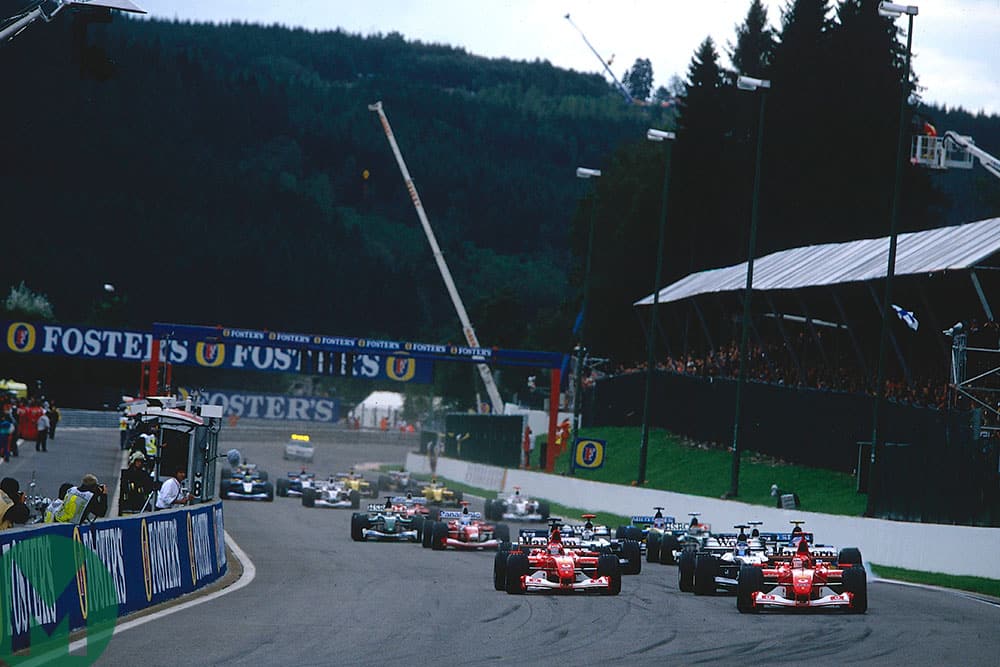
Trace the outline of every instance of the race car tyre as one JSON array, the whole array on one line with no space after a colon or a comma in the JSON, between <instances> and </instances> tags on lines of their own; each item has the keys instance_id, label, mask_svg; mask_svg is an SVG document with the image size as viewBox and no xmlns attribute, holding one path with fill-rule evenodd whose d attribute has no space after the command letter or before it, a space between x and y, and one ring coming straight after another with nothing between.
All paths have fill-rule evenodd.
<instances>
[{"instance_id":1,"label":"race car tyre","mask_svg":"<svg viewBox=\"0 0 1000 667\"><path fill-rule=\"evenodd\" d=\"M391 485L391 479L387 476L381 475L378 477L377 488L381 490L386 490L390 489Z\"/></svg>"},{"instance_id":2,"label":"race car tyre","mask_svg":"<svg viewBox=\"0 0 1000 667\"><path fill-rule=\"evenodd\" d=\"M624 533L623 538L627 540L632 540L640 543L643 539L643 534L641 529L637 527L633 526L627 526Z\"/></svg>"},{"instance_id":3,"label":"race car tyre","mask_svg":"<svg viewBox=\"0 0 1000 667\"><path fill-rule=\"evenodd\" d=\"M351 538L355 541L364 541L365 539L363 530L369 527L367 515L360 513L353 513L351 520Z\"/></svg>"},{"instance_id":4,"label":"race car tyre","mask_svg":"<svg viewBox=\"0 0 1000 667\"><path fill-rule=\"evenodd\" d=\"M740 613L756 613L760 610L753 604L753 593L763 590L764 579L763 572L760 568L743 564L740 569L738 577L737 592L737 608Z\"/></svg>"},{"instance_id":5,"label":"race car tyre","mask_svg":"<svg viewBox=\"0 0 1000 667\"><path fill-rule=\"evenodd\" d=\"M856 565L846 569L843 573L843 590L853 594L852 603L848 609L848 613L862 614L866 613L867 607L867 577L864 568L860 565Z\"/></svg>"},{"instance_id":6,"label":"race car tyre","mask_svg":"<svg viewBox=\"0 0 1000 667\"><path fill-rule=\"evenodd\" d=\"M268 479L268 473L265 471L259 471L258 469L257 475L259 480L262 481L267 481Z\"/></svg>"},{"instance_id":7,"label":"race car tyre","mask_svg":"<svg viewBox=\"0 0 1000 667\"><path fill-rule=\"evenodd\" d=\"M351 505L351 509L358 509L360 506L360 493L356 490L351 490L349 493L349 498Z\"/></svg>"},{"instance_id":8,"label":"race car tyre","mask_svg":"<svg viewBox=\"0 0 1000 667\"><path fill-rule=\"evenodd\" d=\"M434 523L435 521L429 518L425 520L422 532L421 539L421 547L430 549Z\"/></svg>"},{"instance_id":9,"label":"race car tyre","mask_svg":"<svg viewBox=\"0 0 1000 667\"><path fill-rule=\"evenodd\" d=\"M624 539L625 537L626 526L618 526L615 531L615 539Z\"/></svg>"},{"instance_id":10,"label":"race car tyre","mask_svg":"<svg viewBox=\"0 0 1000 667\"><path fill-rule=\"evenodd\" d=\"M659 562L662 564L672 565L676 563L674 552L681 550L680 546L680 542L676 536L672 534L664 534L662 538L659 555Z\"/></svg>"},{"instance_id":11,"label":"race car tyre","mask_svg":"<svg viewBox=\"0 0 1000 667\"><path fill-rule=\"evenodd\" d=\"M541 502L543 503L539 503L538 510L541 516L543 521L548 521L550 514L550 508L548 503Z\"/></svg>"},{"instance_id":12,"label":"race car tyre","mask_svg":"<svg viewBox=\"0 0 1000 667\"><path fill-rule=\"evenodd\" d=\"M224 499L229 489L229 483L228 478L223 478L220 482L219 491L219 495L220 499Z\"/></svg>"},{"instance_id":13,"label":"race car tyre","mask_svg":"<svg viewBox=\"0 0 1000 667\"><path fill-rule=\"evenodd\" d=\"M463 495L462 491L455 491L454 493L454 497L456 504L460 504L463 500Z\"/></svg>"},{"instance_id":14,"label":"race car tyre","mask_svg":"<svg viewBox=\"0 0 1000 667\"><path fill-rule=\"evenodd\" d=\"M641 571L642 560L640 543L632 539L627 539L622 542L621 556L628 561L622 568L622 574L629 575L639 574Z\"/></svg>"},{"instance_id":15,"label":"race car tyre","mask_svg":"<svg viewBox=\"0 0 1000 667\"><path fill-rule=\"evenodd\" d=\"M854 547L840 549L838 557L838 563L841 568L848 568L854 565L862 565L863 562L860 550Z\"/></svg>"},{"instance_id":16,"label":"race car tyre","mask_svg":"<svg viewBox=\"0 0 1000 667\"><path fill-rule=\"evenodd\" d=\"M660 562L660 548L661 534L650 531L647 536L646 545L646 558L647 562L652 563Z\"/></svg>"},{"instance_id":17,"label":"race car tyre","mask_svg":"<svg viewBox=\"0 0 1000 667\"><path fill-rule=\"evenodd\" d=\"M437 521L440 517L439 518L440 512L440 508L429 508L429 513L427 517L429 521Z\"/></svg>"},{"instance_id":18,"label":"race car tyre","mask_svg":"<svg viewBox=\"0 0 1000 667\"><path fill-rule=\"evenodd\" d=\"M446 547L445 541L448 537L448 524L444 522L438 521L433 524L432 532L431 547L434 550L444 550Z\"/></svg>"},{"instance_id":19,"label":"race car tyre","mask_svg":"<svg viewBox=\"0 0 1000 667\"><path fill-rule=\"evenodd\" d=\"M498 540L502 542L510 542L510 527L506 524L497 524L495 527L494 537Z\"/></svg>"},{"instance_id":20,"label":"race car tyre","mask_svg":"<svg viewBox=\"0 0 1000 667\"><path fill-rule=\"evenodd\" d=\"M274 499L275 492L274 487L270 482L265 485L266 499L267 501L272 502Z\"/></svg>"},{"instance_id":21,"label":"race car tyre","mask_svg":"<svg viewBox=\"0 0 1000 667\"><path fill-rule=\"evenodd\" d=\"M225 467L221 469L221 479L226 480L227 480L232 477L231 469L227 467Z\"/></svg>"},{"instance_id":22,"label":"race car tyre","mask_svg":"<svg viewBox=\"0 0 1000 667\"><path fill-rule=\"evenodd\" d=\"M484 517L488 520L493 520L493 507L494 501L491 499L486 499L484 502Z\"/></svg>"},{"instance_id":23,"label":"race car tyre","mask_svg":"<svg viewBox=\"0 0 1000 667\"><path fill-rule=\"evenodd\" d=\"M425 521L423 515L415 515L412 520L411 524L413 528L417 533L417 539L418 541L422 540L424 525Z\"/></svg>"},{"instance_id":24,"label":"race car tyre","mask_svg":"<svg viewBox=\"0 0 1000 667\"><path fill-rule=\"evenodd\" d=\"M678 572L679 574L678 587L681 592L694 592L694 584L695 564L696 556L694 552L685 550L678 560Z\"/></svg>"},{"instance_id":25,"label":"race car tyre","mask_svg":"<svg viewBox=\"0 0 1000 667\"><path fill-rule=\"evenodd\" d=\"M494 560L494 569L493 573L494 585L495 590L502 591L506 589L506 574L507 560L509 555L508 551L500 549L496 554Z\"/></svg>"},{"instance_id":26,"label":"race car tyre","mask_svg":"<svg viewBox=\"0 0 1000 667\"><path fill-rule=\"evenodd\" d=\"M506 566L506 590L508 594L517 595L523 595L525 592L521 585L521 577L529 573L530 566L527 555L517 553L513 553L508 556Z\"/></svg>"},{"instance_id":27,"label":"race car tyre","mask_svg":"<svg viewBox=\"0 0 1000 667\"><path fill-rule=\"evenodd\" d=\"M717 563L715 558L709 555L702 555L695 558L694 584L694 593L697 595L712 595L715 591L715 577L717 569Z\"/></svg>"},{"instance_id":28,"label":"race car tyre","mask_svg":"<svg viewBox=\"0 0 1000 667\"><path fill-rule=\"evenodd\" d=\"M372 485L368 484L368 495L373 498L377 498L379 495L379 490L377 485Z\"/></svg>"},{"instance_id":29,"label":"race car tyre","mask_svg":"<svg viewBox=\"0 0 1000 667\"><path fill-rule=\"evenodd\" d=\"M618 595L621 590L621 573L618 558L613 555L603 555L598 558L596 577L607 576L611 579L609 588L601 591L602 595Z\"/></svg>"},{"instance_id":30,"label":"race car tyre","mask_svg":"<svg viewBox=\"0 0 1000 667\"><path fill-rule=\"evenodd\" d=\"M309 488L303 489L301 499L303 507L314 507L315 505L316 493L315 489Z\"/></svg>"},{"instance_id":31,"label":"race car tyre","mask_svg":"<svg viewBox=\"0 0 1000 667\"><path fill-rule=\"evenodd\" d=\"M287 497L290 484L288 479L278 479L276 482L276 494L280 497Z\"/></svg>"}]
</instances>

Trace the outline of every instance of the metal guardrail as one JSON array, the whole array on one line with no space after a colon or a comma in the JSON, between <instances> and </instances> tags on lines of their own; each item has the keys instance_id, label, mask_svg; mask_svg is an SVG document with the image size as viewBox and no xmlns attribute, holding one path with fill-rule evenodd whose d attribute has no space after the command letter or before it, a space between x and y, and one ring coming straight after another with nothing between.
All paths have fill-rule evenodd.
<instances>
[{"instance_id":1,"label":"metal guardrail","mask_svg":"<svg viewBox=\"0 0 1000 667\"><path fill-rule=\"evenodd\" d=\"M64 409L60 408L60 415L59 428L75 427L88 428L118 428L119 413L115 411L106 411L71 409Z\"/></svg>"}]
</instances>

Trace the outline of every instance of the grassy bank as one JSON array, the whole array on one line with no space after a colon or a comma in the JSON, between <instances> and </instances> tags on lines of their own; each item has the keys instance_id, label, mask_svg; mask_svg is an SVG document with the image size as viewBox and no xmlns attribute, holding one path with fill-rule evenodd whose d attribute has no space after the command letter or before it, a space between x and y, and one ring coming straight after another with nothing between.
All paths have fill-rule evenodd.
<instances>
[{"instance_id":1,"label":"grassy bank","mask_svg":"<svg viewBox=\"0 0 1000 667\"><path fill-rule=\"evenodd\" d=\"M775 499L770 496L771 485L776 484L785 491L794 491L799 495L803 510L836 514L860 516L865 508L866 496L857 493L855 479L849 474L776 462L745 451L740 464L739 501L774 507ZM732 458L730 451L692 446L665 430L650 430L645 487L707 497L719 498L729 490ZM596 470L577 469L575 474L578 478L621 484L634 484L638 469L640 433L639 427L582 428L580 436L607 441L604 466ZM565 452L557 459L556 471L561 474L569 470L569 452Z\"/></svg>"},{"instance_id":2,"label":"grassy bank","mask_svg":"<svg viewBox=\"0 0 1000 667\"><path fill-rule=\"evenodd\" d=\"M967 591L1000 598L1000 580L971 576L952 575L939 573L917 571L870 563L873 572L879 577L901 581L924 584Z\"/></svg>"}]
</instances>

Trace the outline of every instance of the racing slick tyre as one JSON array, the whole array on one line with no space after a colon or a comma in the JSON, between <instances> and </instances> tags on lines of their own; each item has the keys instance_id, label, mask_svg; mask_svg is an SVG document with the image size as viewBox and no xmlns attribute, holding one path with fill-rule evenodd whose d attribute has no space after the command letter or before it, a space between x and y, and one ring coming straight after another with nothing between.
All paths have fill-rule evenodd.
<instances>
[{"instance_id":1,"label":"racing slick tyre","mask_svg":"<svg viewBox=\"0 0 1000 667\"><path fill-rule=\"evenodd\" d=\"M461 504L463 500L463 495L462 491L455 491L454 494L454 500L456 504L457 505Z\"/></svg>"},{"instance_id":2,"label":"racing slick tyre","mask_svg":"<svg viewBox=\"0 0 1000 667\"><path fill-rule=\"evenodd\" d=\"M762 590L764 582L763 572L760 568L743 564L740 569L738 577L737 590L737 608L740 613L756 613L760 610L753 603L753 594Z\"/></svg>"},{"instance_id":3,"label":"racing slick tyre","mask_svg":"<svg viewBox=\"0 0 1000 667\"><path fill-rule=\"evenodd\" d=\"M368 487L368 493L369 497L374 498L379 497L379 490L377 485L373 485L369 484Z\"/></svg>"},{"instance_id":4,"label":"racing slick tyre","mask_svg":"<svg viewBox=\"0 0 1000 667\"><path fill-rule=\"evenodd\" d=\"M360 493L356 490L351 490L349 493L349 498L352 509L358 509L360 506Z\"/></svg>"},{"instance_id":5,"label":"racing slick tyre","mask_svg":"<svg viewBox=\"0 0 1000 667\"><path fill-rule=\"evenodd\" d=\"M416 541L421 541L422 539L424 524L424 517L421 515L415 515L412 519L411 526L417 532L417 537Z\"/></svg>"},{"instance_id":6,"label":"racing slick tyre","mask_svg":"<svg viewBox=\"0 0 1000 667\"><path fill-rule=\"evenodd\" d=\"M677 537L672 534L664 534L662 538L659 554L659 561L661 564L672 565L676 563L674 555L674 551L680 551L680 543Z\"/></svg>"},{"instance_id":7,"label":"racing slick tyre","mask_svg":"<svg viewBox=\"0 0 1000 667\"><path fill-rule=\"evenodd\" d=\"M377 482L377 488L380 490L386 490L390 489L391 485L391 480L388 476L380 475Z\"/></svg>"},{"instance_id":8,"label":"racing slick tyre","mask_svg":"<svg viewBox=\"0 0 1000 667\"><path fill-rule=\"evenodd\" d=\"M681 592L694 592L694 586L695 562L696 556L693 551L684 551L678 560L678 572L679 574L678 587Z\"/></svg>"},{"instance_id":9,"label":"racing slick tyre","mask_svg":"<svg viewBox=\"0 0 1000 667\"><path fill-rule=\"evenodd\" d=\"M660 548L661 534L650 531L647 535L646 544L646 559L648 563L652 563L659 562L660 556Z\"/></svg>"},{"instance_id":10,"label":"racing slick tyre","mask_svg":"<svg viewBox=\"0 0 1000 667\"><path fill-rule=\"evenodd\" d=\"M226 467L221 469L221 474L220 478L223 480L227 480L231 477L232 473L230 468Z\"/></svg>"},{"instance_id":11,"label":"racing slick tyre","mask_svg":"<svg viewBox=\"0 0 1000 667\"><path fill-rule=\"evenodd\" d=\"M270 502L274 501L275 491L273 484L267 483L265 485L266 501Z\"/></svg>"},{"instance_id":12,"label":"racing slick tyre","mask_svg":"<svg viewBox=\"0 0 1000 667\"><path fill-rule=\"evenodd\" d=\"M220 482L219 491L219 495L220 499L225 499L230 486L228 478L223 478Z\"/></svg>"},{"instance_id":13,"label":"racing slick tyre","mask_svg":"<svg viewBox=\"0 0 1000 667\"><path fill-rule=\"evenodd\" d=\"M641 529L637 527L633 526L627 526L624 533L623 538L629 540L640 542L643 540L643 534Z\"/></svg>"},{"instance_id":14,"label":"racing slick tyre","mask_svg":"<svg viewBox=\"0 0 1000 667\"><path fill-rule=\"evenodd\" d=\"M854 565L862 565L863 562L860 550L854 547L840 549L838 556L838 564L843 570Z\"/></svg>"},{"instance_id":15,"label":"racing slick tyre","mask_svg":"<svg viewBox=\"0 0 1000 667\"><path fill-rule=\"evenodd\" d=\"M608 576L610 580L610 585L608 589L600 591L604 595L618 595L621 590L621 572L618 559L615 555L603 555L598 558L597 571L596 573L597 577Z\"/></svg>"},{"instance_id":16,"label":"racing slick tyre","mask_svg":"<svg viewBox=\"0 0 1000 667\"><path fill-rule=\"evenodd\" d=\"M529 561L526 555L518 553L513 553L508 556L506 567L506 580L505 584L507 593L514 595L523 595L525 592L521 585L521 577L529 573Z\"/></svg>"},{"instance_id":17,"label":"racing slick tyre","mask_svg":"<svg viewBox=\"0 0 1000 667\"><path fill-rule=\"evenodd\" d=\"M621 544L621 557L628 562L622 568L622 574L629 575L640 574L642 565L642 559L640 543L633 539L625 539Z\"/></svg>"},{"instance_id":18,"label":"racing slick tyre","mask_svg":"<svg viewBox=\"0 0 1000 667\"><path fill-rule=\"evenodd\" d=\"M626 526L618 526L615 531L615 539L624 539L625 537Z\"/></svg>"},{"instance_id":19,"label":"racing slick tyre","mask_svg":"<svg viewBox=\"0 0 1000 667\"><path fill-rule=\"evenodd\" d=\"M287 497L289 488L289 481L286 479L278 479L276 482L276 494L280 497Z\"/></svg>"},{"instance_id":20,"label":"racing slick tyre","mask_svg":"<svg viewBox=\"0 0 1000 667\"><path fill-rule=\"evenodd\" d=\"M543 503L539 503L538 508L539 513L541 516L543 521L548 521L550 514L550 508L548 503L541 502Z\"/></svg>"},{"instance_id":21,"label":"racing slick tyre","mask_svg":"<svg viewBox=\"0 0 1000 667\"><path fill-rule=\"evenodd\" d=\"M448 537L448 523L439 521L434 523L432 529L431 548L434 550L444 550L446 547L445 541Z\"/></svg>"},{"instance_id":22,"label":"racing slick tyre","mask_svg":"<svg viewBox=\"0 0 1000 667\"><path fill-rule=\"evenodd\" d=\"M484 505L484 517L488 520L499 520L502 516L502 512L498 506L499 502L493 499L486 499Z\"/></svg>"},{"instance_id":23,"label":"racing slick tyre","mask_svg":"<svg viewBox=\"0 0 1000 667\"><path fill-rule=\"evenodd\" d=\"M500 591L506 590L506 580L507 562L509 555L507 550L499 549L495 556L493 572L494 586L495 590Z\"/></svg>"},{"instance_id":24,"label":"racing slick tyre","mask_svg":"<svg viewBox=\"0 0 1000 667\"><path fill-rule=\"evenodd\" d=\"M694 581L694 593L697 595L712 595L715 591L715 577L717 569L717 563L715 557L707 555L696 556L695 560Z\"/></svg>"},{"instance_id":25,"label":"racing slick tyre","mask_svg":"<svg viewBox=\"0 0 1000 667\"><path fill-rule=\"evenodd\" d=\"M353 513L351 520L351 538L355 541L364 541L365 539L363 530L369 527L367 515L360 513Z\"/></svg>"},{"instance_id":26,"label":"racing slick tyre","mask_svg":"<svg viewBox=\"0 0 1000 667\"><path fill-rule=\"evenodd\" d=\"M314 507L315 505L316 493L315 489L309 488L303 489L301 499L303 507Z\"/></svg>"},{"instance_id":27,"label":"racing slick tyre","mask_svg":"<svg viewBox=\"0 0 1000 667\"><path fill-rule=\"evenodd\" d=\"M260 481L268 481L268 473L265 471L259 471L258 469L258 477Z\"/></svg>"},{"instance_id":28,"label":"racing slick tyre","mask_svg":"<svg viewBox=\"0 0 1000 667\"><path fill-rule=\"evenodd\" d=\"M503 542L510 542L510 527L506 524L497 524L495 527L495 531L494 536L498 541Z\"/></svg>"},{"instance_id":29,"label":"racing slick tyre","mask_svg":"<svg viewBox=\"0 0 1000 667\"><path fill-rule=\"evenodd\" d=\"M434 519L426 518L424 523L421 536L421 546L424 548L431 548L431 541L433 530L435 523Z\"/></svg>"},{"instance_id":30,"label":"racing slick tyre","mask_svg":"<svg viewBox=\"0 0 1000 667\"><path fill-rule=\"evenodd\" d=\"M844 570L842 577L844 592L853 593L851 606L847 609L849 613L862 614L866 613L867 607L867 579L865 569L860 565L856 565Z\"/></svg>"},{"instance_id":31,"label":"racing slick tyre","mask_svg":"<svg viewBox=\"0 0 1000 667\"><path fill-rule=\"evenodd\" d=\"M426 518L430 521L436 521L439 519L440 509L438 508L429 508L429 512Z\"/></svg>"}]
</instances>

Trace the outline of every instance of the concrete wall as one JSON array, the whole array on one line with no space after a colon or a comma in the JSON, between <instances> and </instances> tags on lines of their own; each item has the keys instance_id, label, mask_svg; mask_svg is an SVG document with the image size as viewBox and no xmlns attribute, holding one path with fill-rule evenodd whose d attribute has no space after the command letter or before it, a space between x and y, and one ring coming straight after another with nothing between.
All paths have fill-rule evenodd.
<instances>
[{"instance_id":1,"label":"concrete wall","mask_svg":"<svg viewBox=\"0 0 1000 667\"><path fill-rule=\"evenodd\" d=\"M702 519L718 531L729 531L733 525L751 520L763 520L765 530L779 531L791 528L789 520L806 520L806 529L815 532L817 541L824 544L859 547L865 560L881 564L923 571L994 578L1000 577L1000 569L993 558L1000 550L1000 528L990 528L901 522L772 508L732 501L603 483L523 470L508 470L441 457L437 467L439 476L486 489L505 492L516 485L526 493L571 507L609 512L626 516L651 513L653 506L665 506L665 513L686 521L688 512L701 512ZM407 458L407 469L413 472L430 472L426 457L410 453Z\"/></svg>"}]
</instances>

